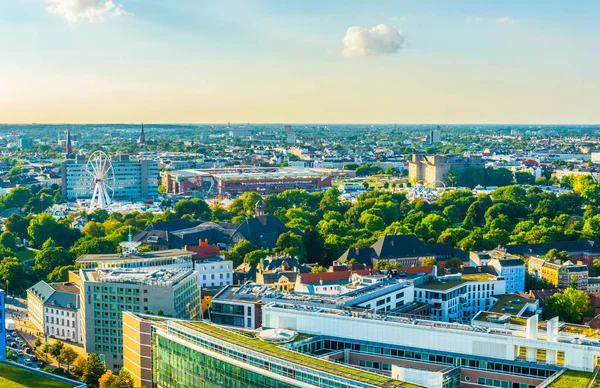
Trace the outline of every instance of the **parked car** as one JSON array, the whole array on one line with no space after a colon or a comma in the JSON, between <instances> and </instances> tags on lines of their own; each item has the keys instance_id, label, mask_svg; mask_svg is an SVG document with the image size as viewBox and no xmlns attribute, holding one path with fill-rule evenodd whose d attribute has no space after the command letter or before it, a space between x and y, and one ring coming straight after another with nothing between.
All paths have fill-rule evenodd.
<instances>
[{"instance_id":1,"label":"parked car","mask_svg":"<svg viewBox=\"0 0 600 388\"><path fill-rule=\"evenodd\" d=\"M29 354L33 354L32 350L28 347L27 346L23 346L22 349L25 353Z\"/></svg>"},{"instance_id":2,"label":"parked car","mask_svg":"<svg viewBox=\"0 0 600 388\"><path fill-rule=\"evenodd\" d=\"M36 355L31 355L30 358L31 361L35 362L39 361Z\"/></svg>"},{"instance_id":3,"label":"parked car","mask_svg":"<svg viewBox=\"0 0 600 388\"><path fill-rule=\"evenodd\" d=\"M23 351L19 349L16 349L15 352L17 355L17 356L21 356L23 355Z\"/></svg>"},{"instance_id":4,"label":"parked car","mask_svg":"<svg viewBox=\"0 0 600 388\"><path fill-rule=\"evenodd\" d=\"M16 342L20 344L24 342L23 341L20 337L16 337L15 340Z\"/></svg>"},{"instance_id":5,"label":"parked car","mask_svg":"<svg viewBox=\"0 0 600 388\"><path fill-rule=\"evenodd\" d=\"M17 349L15 348L17 348L17 343L13 341L13 342L10 343L10 347L13 348Z\"/></svg>"},{"instance_id":6,"label":"parked car","mask_svg":"<svg viewBox=\"0 0 600 388\"><path fill-rule=\"evenodd\" d=\"M14 331L10 334L14 337L18 337L18 333L15 331Z\"/></svg>"},{"instance_id":7,"label":"parked car","mask_svg":"<svg viewBox=\"0 0 600 388\"><path fill-rule=\"evenodd\" d=\"M41 368L45 367L45 363L43 361L39 361L37 365L40 369Z\"/></svg>"},{"instance_id":8,"label":"parked car","mask_svg":"<svg viewBox=\"0 0 600 388\"><path fill-rule=\"evenodd\" d=\"M27 357L24 360L24 364L27 365L31 365L32 363L31 359Z\"/></svg>"}]
</instances>

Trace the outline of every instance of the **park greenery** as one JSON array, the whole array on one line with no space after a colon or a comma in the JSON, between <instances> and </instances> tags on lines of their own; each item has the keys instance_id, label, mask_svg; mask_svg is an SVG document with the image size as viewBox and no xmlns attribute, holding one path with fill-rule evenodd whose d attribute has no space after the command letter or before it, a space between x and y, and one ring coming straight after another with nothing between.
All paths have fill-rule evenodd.
<instances>
[{"instance_id":1,"label":"park greenery","mask_svg":"<svg viewBox=\"0 0 600 388\"><path fill-rule=\"evenodd\" d=\"M77 269L76 258L84 254L115 253L119 251L119 242L126 240L129 233L135 234L153 223L180 218L209 221L240 223L254 215L256 202L263 200L265 212L279 218L291 230L278 238L274 253L295 256L302 262L308 262L327 267L350 247L369 247L385 234L413 233L427 243L447 243L465 250L493 249L499 245L589 239L600 239L600 186L589 175L564 178L564 184L573 188L573 192L557 195L534 186L526 188L514 184L497 188L489 194L474 195L470 190L446 191L437 201L429 202L418 199L411 202L404 193L383 189L366 192L352 203L341 200L339 190L332 188L325 192L309 193L303 190L289 190L263 197L255 192L244 193L226 209L220 206L210 206L202 199L182 199L159 215L135 212L127 214L111 213L98 209L89 213L73 214L59 220L46 213L34 213L27 210L29 194L19 193L21 210L5 219L5 232L0 235L0 284L11 291L22 292L38 280L65 281L69 270ZM271 252L263 251L246 241L241 241L225 255L237 265L246 262L254 266ZM19 259L24 240L35 250L34 259L24 263ZM76 216L86 217L88 223L81 230L71 227ZM564 260L562 252L553 252L553 259ZM599 261L594 267L597 273L600 268Z\"/></svg>"}]
</instances>

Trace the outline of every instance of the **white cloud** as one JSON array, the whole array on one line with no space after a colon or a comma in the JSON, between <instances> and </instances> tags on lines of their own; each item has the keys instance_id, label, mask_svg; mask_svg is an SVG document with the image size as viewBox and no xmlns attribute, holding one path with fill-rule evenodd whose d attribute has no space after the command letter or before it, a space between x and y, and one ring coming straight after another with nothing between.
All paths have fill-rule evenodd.
<instances>
[{"instance_id":1,"label":"white cloud","mask_svg":"<svg viewBox=\"0 0 600 388\"><path fill-rule=\"evenodd\" d=\"M520 22L507 16L503 16L505 17L500 17L496 18L496 23L501 24L517 24Z\"/></svg>"},{"instance_id":2,"label":"white cloud","mask_svg":"<svg viewBox=\"0 0 600 388\"><path fill-rule=\"evenodd\" d=\"M49 4L45 9L49 13L58 15L72 24L81 20L93 23L102 21L106 16L115 16L130 15L124 9L122 4L116 4L111 0L46 0Z\"/></svg>"},{"instance_id":3,"label":"white cloud","mask_svg":"<svg viewBox=\"0 0 600 388\"><path fill-rule=\"evenodd\" d=\"M484 19L481 17L476 17L472 20L476 23L480 23L483 22Z\"/></svg>"},{"instance_id":4,"label":"white cloud","mask_svg":"<svg viewBox=\"0 0 600 388\"><path fill-rule=\"evenodd\" d=\"M397 53L401 48L404 42L404 38L398 29L395 27L383 24L381 24L368 30L360 27L349 27L343 40L344 46L342 53L346 57L378 55Z\"/></svg>"}]
</instances>

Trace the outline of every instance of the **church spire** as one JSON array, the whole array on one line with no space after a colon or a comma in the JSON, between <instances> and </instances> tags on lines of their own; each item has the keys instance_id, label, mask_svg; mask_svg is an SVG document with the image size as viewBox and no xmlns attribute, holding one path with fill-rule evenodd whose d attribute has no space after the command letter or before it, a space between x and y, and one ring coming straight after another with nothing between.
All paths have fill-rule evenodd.
<instances>
[{"instance_id":1,"label":"church spire","mask_svg":"<svg viewBox=\"0 0 600 388\"><path fill-rule=\"evenodd\" d=\"M72 147L71 140L70 129L67 129L66 146L66 155L68 155L72 154Z\"/></svg>"},{"instance_id":2,"label":"church spire","mask_svg":"<svg viewBox=\"0 0 600 388\"><path fill-rule=\"evenodd\" d=\"M146 144L145 134L144 130L144 126L142 122L141 126L141 130L140 135L137 141L138 144Z\"/></svg>"}]
</instances>

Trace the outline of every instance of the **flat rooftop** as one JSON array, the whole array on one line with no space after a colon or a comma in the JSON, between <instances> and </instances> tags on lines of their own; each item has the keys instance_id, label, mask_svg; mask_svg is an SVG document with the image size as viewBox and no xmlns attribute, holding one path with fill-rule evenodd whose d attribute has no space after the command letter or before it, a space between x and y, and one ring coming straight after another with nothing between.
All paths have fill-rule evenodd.
<instances>
[{"instance_id":1,"label":"flat rooftop","mask_svg":"<svg viewBox=\"0 0 600 388\"><path fill-rule=\"evenodd\" d=\"M251 283L239 286L235 285L230 285L226 287L220 292L213 297L213 302L225 300L243 302L260 302L265 294L269 290L267 285Z\"/></svg>"},{"instance_id":2,"label":"flat rooftop","mask_svg":"<svg viewBox=\"0 0 600 388\"><path fill-rule=\"evenodd\" d=\"M194 252L180 249L172 249L168 250L156 251L151 252L137 253L129 255L124 255L119 253L111 254L86 254L79 257L76 261L81 263L86 262L115 261L121 261L125 260L138 261L158 259L179 257L180 256L190 256L194 254Z\"/></svg>"},{"instance_id":3,"label":"flat rooftop","mask_svg":"<svg viewBox=\"0 0 600 388\"><path fill-rule=\"evenodd\" d=\"M184 269L164 269L156 270L134 269L113 269L83 270L85 280L89 281L107 283L128 283L153 286L172 286L176 285L182 280L186 278L194 272L192 269L186 268Z\"/></svg>"},{"instance_id":4,"label":"flat rooftop","mask_svg":"<svg viewBox=\"0 0 600 388\"><path fill-rule=\"evenodd\" d=\"M521 296L516 294L510 294L506 295L499 295L493 296L499 300L492 308L490 311L497 313L516 313L522 309L525 304L529 303L533 303L536 301Z\"/></svg>"},{"instance_id":5,"label":"flat rooftop","mask_svg":"<svg viewBox=\"0 0 600 388\"><path fill-rule=\"evenodd\" d=\"M51 377L47 374L37 373L30 369L3 362L0 362L0 387L7 388L37 388L41 387L48 388L69 388L80 387L84 385L76 381L70 383L64 380Z\"/></svg>"},{"instance_id":6,"label":"flat rooftop","mask_svg":"<svg viewBox=\"0 0 600 388\"><path fill-rule=\"evenodd\" d=\"M460 278L459 280L437 281L430 281L416 287L415 288L423 289L436 290L444 291L455 287L463 284L468 281Z\"/></svg>"},{"instance_id":7,"label":"flat rooftop","mask_svg":"<svg viewBox=\"0 0 600 388\"><path fill-rule=\"evenodd\" d=\"M224 329L215 325L204 322L177 321L176 323L209 336L215 338L273 357L295 363L296 364L323 372L332 374L380 387L397 387L416 388L420 386L403 382L384 376L354 368L291 351L281 347L276 344L263 341L252 335L243 335L240 333ZM310 338L310 336L304 336L299 334L296 340Z\"/></svg>"}]
</instances>

